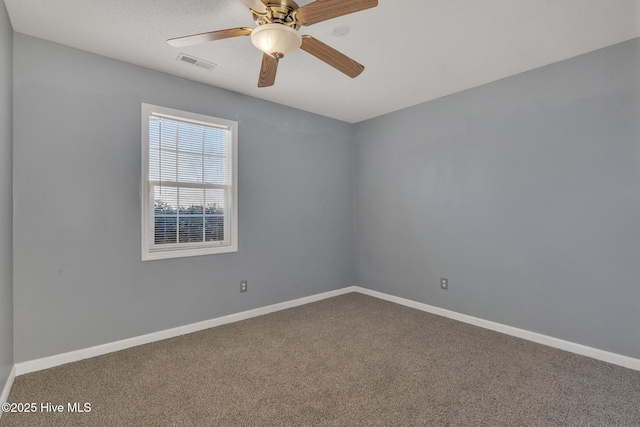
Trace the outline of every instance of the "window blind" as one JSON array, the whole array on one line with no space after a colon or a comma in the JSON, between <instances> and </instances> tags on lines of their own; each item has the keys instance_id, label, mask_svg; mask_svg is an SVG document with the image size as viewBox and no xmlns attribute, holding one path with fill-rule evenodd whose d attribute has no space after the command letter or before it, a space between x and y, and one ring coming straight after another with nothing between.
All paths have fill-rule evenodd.
<instances>
[{"instance_id":1,"label":"window blind","mask_svg":"<svg viewBox=\"0 0 640 427\"><path fill-rule=\"evenodd\" d=\"M206 246L228 245L230 241L230 201L232 180L231 169L231 137L229 129L209 124L152 113L149 115L148 144L149 221L148 244L151 251L171 250L177 248L196 248Z\"/></svg>"}]
</instances>

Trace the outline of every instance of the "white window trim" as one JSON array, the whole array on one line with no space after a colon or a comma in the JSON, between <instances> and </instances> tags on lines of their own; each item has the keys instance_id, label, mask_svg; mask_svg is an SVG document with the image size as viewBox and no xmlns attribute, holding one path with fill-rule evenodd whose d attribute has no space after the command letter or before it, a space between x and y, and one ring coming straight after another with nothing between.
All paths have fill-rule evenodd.
<instances>
[{"instance_id":1,"label":"white window trim","mask_svg":"<svg viewBox=\"0 0 640 427\"><path fill-rule=\"evenodd\" d=\"M234 252L238 252L238 198L237 157L238 123L234 121L148 104L142 102L141 115L142 130L141 183L141 227L142 261L196 256ZM178 247L173 247L169 249L152 251L149 244L150 218L150 210L153 199L150 195L151 186L149 180L149 118L152 113L180 120L186 120L210 126L229 129L231 133L231 148L232 158L230 163L232 180L229 193L229 208L228 218L230 218L230 243L226 245L206 244L201 243L195 244L182 244Z\"/></svg>"}]
</instances>

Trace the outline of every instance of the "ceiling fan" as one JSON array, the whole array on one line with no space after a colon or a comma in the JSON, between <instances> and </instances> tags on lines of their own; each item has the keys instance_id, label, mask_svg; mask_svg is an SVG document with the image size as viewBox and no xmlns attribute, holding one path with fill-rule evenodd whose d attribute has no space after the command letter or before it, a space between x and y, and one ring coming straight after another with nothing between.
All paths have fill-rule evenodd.
<instances>
[{"instance_id":1,"label":"ceiling fan","mask_svg":"<svg viewBox=\"0 0 640 427\"><path fill-rule=\"evenodd\" d=\"M286 55L300 48L352 78L356 77L364 70L364 66L320 41L308 35L301 35L298 30L303 26L307 26L320 22L377 6L378 0L318 0L300 7L292 0L241 0L249 7L258 26L254 28L242 27L196 34L168 39L170 46L180 47L240 36L251 36L251 42L264 53L257 87L268 87L274 84L279 60Z\"/></svg>"}]
</instances>

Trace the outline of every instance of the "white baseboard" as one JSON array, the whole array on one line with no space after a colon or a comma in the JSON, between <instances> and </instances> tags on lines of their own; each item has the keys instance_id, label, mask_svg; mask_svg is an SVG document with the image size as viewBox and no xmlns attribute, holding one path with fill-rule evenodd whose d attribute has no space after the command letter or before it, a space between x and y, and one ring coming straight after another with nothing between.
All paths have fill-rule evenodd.
<instances>
[{"instance_id":1,"label":"white baseboard","mask_svg":"<svg viewBox=\"0 0 640 427\"><path fill-rule=\"evenodd\" d=\"M354 291L367 295L399 304L459 321L502 333L566 351L635 370L640 371L640 360L626 356L590 347L541 334L482 319L444 309L407 299L394 296L377 291L355 286Z\"/></svg>"},{"instance_id":2,"label":"white baseboard","mask_svg":"<svg viewBox=\"0 0 640 427\"><path fill-rule=\"evenodd\" d=\"M6 403L9 397L10 392L14 381L16 376L16 368L14 365L11 370L8 378L0 395L0 405ZM3 411L0 410L0 418L2 415Z\"/></svg>"},{"instance_id":3,"label":"white baseboard","mask_svg":"<svg viewBox=\"0 0 640 427\"><path fill-rule=\"evenodd\" d=\"M136 346L179 336L226 324L232 323L318 301L347 293L354 292L355 286L340 289L255 309L183 326L109 343L25 362L16 363L15 367L16 375L21 375L105 354L126 349Z\"/></svg>"},{"instance_id":4,"label":"white baseboard","mask_svg":"<svg viewBox=\"0 0 640 427\"><path fill-rule=\"evenodd\" d=\"M271 313L294 307L353 292L357 292L434 314L545 345L596 359L635 370L640 371L640 359L636 359L529 331L459 313L357 286L351 286L340 289L268 306L230 315L123 340L16 364L3 393L0 397L6 399L14 379L16 375L21 375L133 347L190 333Z\"/></svg>"}]
</instances>

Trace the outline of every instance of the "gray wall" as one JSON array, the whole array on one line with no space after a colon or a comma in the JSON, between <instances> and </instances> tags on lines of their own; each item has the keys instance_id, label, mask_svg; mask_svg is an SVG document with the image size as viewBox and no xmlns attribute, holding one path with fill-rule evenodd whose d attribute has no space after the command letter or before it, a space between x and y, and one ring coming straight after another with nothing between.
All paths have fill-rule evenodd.
<instances>
[{"instance_id":1,"label":"gray wall","mask_svg":"<svg viewBox=\"0 0 640 427\"><path fill-rule=\"evenodd\" d=\"M18 34L14 36L14 261L15 360L19 362L109 342L356 284L391 294L634 357L640 357L640 226L640 83L640 40L635 40L359 124L355 126L218 89ZM239 121L239 253L141 263L139 230L140 102L153 103ZM2 314L11 318L11 253L9 236L2 274ZM11 57L11 27L2 32L2 55ZM11 350L0 354L0 376L11 362ZM1 186L5 200L11 200L10 172ZM248 278L251 291L240 296L237 282ZM439 291L438 282L441 276L450 278L450 290ZM4 349L11 345L10 327L0 338ZM11 88L11 73L0 76L3 87ZM11 153L11 133L1 149ZM6 112L0 121L12 115L9 95Z\"/></svg>"},{"instance_id":2,"label":"gray wall","mask_svg":"<svg viewBox=\"0 0 640 427\"><path fill-rule=\"evenodd\" d=\"M12 235L12 205L13 201L12 188L12 106L13 90L12 77L13 73L12 62L13 58L12 47L13 31L3 2L0 2L0 201L0 264L0 394L13 365L13 275L12 264L13 260Z\"/></svg>"},{"instance_id":3,"label":"gray wall","mask_svg":"<svg viewBox=\"0 0 640 427\"><path fill-rule=\"evenodd\" d=\"M16 33L14 37L15 97L14 101L15 269L15 359L19 362L110 342L352 285L355 280L352 240L353 228L353 188L351 184L355 133L352 125L123 63ZM155 104L239 121L239 253L145 262L140 262L140 102ZM239 294L239 280L249 280L249 293Z\"/></svg>"},{"instance_id":4,"label":"gray wall","mask_svg":"<svg viewBox=\"0 0 640 427\"><path fill-rule=\"evenodd\" d=\"M356 221L357 282L362 286L451 310L637 358L640 353L640 38L362 123L357 126ZM450 279L450 290L439 290L439 277Z\"/></svg>"}]
</instances>

